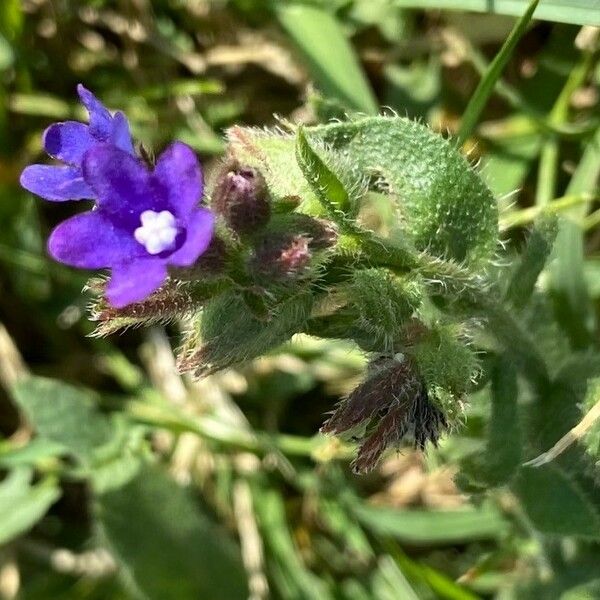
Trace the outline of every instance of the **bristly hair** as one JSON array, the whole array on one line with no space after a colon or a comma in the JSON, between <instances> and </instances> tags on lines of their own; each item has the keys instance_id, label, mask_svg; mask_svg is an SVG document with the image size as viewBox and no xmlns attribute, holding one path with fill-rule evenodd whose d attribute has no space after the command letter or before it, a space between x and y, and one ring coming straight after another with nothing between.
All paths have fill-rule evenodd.
<instances>
[{"instance_id":1,"label":"bristly hair","mask_svg":"<svg viewBox=\"0 0 600 600\"><path fill-rule=\"evenodd\" d=\"M426 387L412 362L406 359L398 360L394 358L379 358L372 362L370 371L365 380L344 400L339 404L331 416L320 429L322 433L341 434L362 426L366 426L366 432L359 437L360 445L357 456L352 466L355 473L365 473L373 470L387 447L399 445L408 436L412 437L414 447L424 450L428 441L436 445L443 430L447 429L448 423L442 411L429 399Z\"/></svg>"}]
</instances>

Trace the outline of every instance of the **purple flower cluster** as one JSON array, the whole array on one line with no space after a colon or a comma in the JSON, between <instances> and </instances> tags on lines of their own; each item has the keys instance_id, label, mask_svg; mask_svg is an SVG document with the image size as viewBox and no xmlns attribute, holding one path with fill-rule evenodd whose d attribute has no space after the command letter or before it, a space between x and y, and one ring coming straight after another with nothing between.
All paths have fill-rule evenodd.
<instances>
[{"instance_id":1,"label":"purple flower cluster","mask_svg":"<svg viewBox=\"0 0 600 600\"><path fill-rule=\"evenodd\" d=\"M213 235L214 217L210 210L197 206L203 191L203 181L201 168L192 150L181 142L172 143L160 156L152 171L135 154L127 120L122 113L111 114L88 90L79 85L78 92L89 113L89 125L71 121L52 125L44 132L44 147L48 155L66 164L61 166L31 165L22 172L21 181L23 187L47 200L58 201L81 199L95 199L94 209L75 216L58 225L51 234L48 243L49 254L58 261L71 266L88 269L111 268L112 274L105 293L109 301L116 308L141 301L161 286L168 274L167 266L186 267L192 266L209 245Z\"/></svg>"}]
</instances>

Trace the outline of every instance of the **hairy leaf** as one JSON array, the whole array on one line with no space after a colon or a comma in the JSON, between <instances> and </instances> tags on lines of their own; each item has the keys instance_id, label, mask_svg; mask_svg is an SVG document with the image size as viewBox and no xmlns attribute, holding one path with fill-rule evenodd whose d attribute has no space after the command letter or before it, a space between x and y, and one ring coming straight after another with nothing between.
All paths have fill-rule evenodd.
<instances>
[{"instance_id":1,"label":"hairy leaf","mask_svg":"<svg viewBox=\"0 0 600 600\"><path fill-rule=\"evenodd\" d=\"M558 229L556 218L551 217L540 220L531 232L526 246L521 257L520 262L511 279L506 294L506 299L519 309L525 306L534 291L536 282L550 255Z\"/></svg>"},{"instance_id":2,"label":"hairy leaf","mask_svg":"<svg viewBox=\"0 0 600 600\"><path fill-rule=\"evenodd\" d=\"M524 467L520 470L516 483L516 492L526 512L536 528L545 533L560 535L576 536L599 539L600 535L600 515L598 511L576 481L553 463L538 468L532 467Z\"/></svg>"},{"instance_id":3,"label":"hairy leaf","mask_svg":"<svg viewBox=\"0 0 600 600\"><path fill-rule=\"evenodd\" d=\"M17 384L14 390L14 397L17 403L23 410L36 431L43 438L62 445L64 449L86 463L90 462L95 451L110 441L112 434L108 419L94 409L95 394L88 390L71 386L60 381L38 377L30 377Z\"/></svg>"},{"instance_id":4,"label":"hairy leaf","mask_svg":"<svg viewBox=\"0 0 600 600\"><path fill-rule=\"evenodd\" d=\"M221 529L203 512L188 493L156 468L146 467L136 478L120 489L104 494L97 503L96 512L101 534L123 568L123 575L136 586L139 596L149 599L163 600L167 598L210 598L216 600L244 600L247 596L245 576L237 549L227 533Z\"/></svg>"}]
</instances>

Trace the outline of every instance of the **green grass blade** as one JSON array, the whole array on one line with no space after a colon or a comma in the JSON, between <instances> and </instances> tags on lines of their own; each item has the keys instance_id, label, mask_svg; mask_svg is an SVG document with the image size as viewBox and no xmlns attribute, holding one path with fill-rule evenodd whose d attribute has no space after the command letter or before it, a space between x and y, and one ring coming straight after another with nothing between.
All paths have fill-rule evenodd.
<instances>
[{"instance_id":1,"label":"green grass blade","mask_svg":"<svg viewBox=\"0 0 600 600\"><path fill-rule=\"evenodd\" d=\"M457 510L399 510L391 508L377 507L361 503L357 503L350 507L354 515L363 526L377 534L389 536L405 542L422 545L434 544L455 544L473 540L494 538L506 531L506 522L500 514L490 506Z\"/></svg>"},{"instance_id":2,"label":"green grass blade","mask_svg":"<svg viewBox=\"0 0 600 600\"><path fill-rule=\"evenodd\" d=\"M463 10L515 16L520 16L523 12L527 3L526 0L396 0L396 5L408 8ZM598 25L600 21L600 0L544 0L541 4L535 18L552 21L584 25Z\"/></svg>"},{"instance_id":3,"label":"green grass blade","mask_svg":"<svg viewBox=\"0 0 600 600\"><path fill-rule=\"evenodd\" d=\"M560 321L567 329L575 346L584 347L590 340L590 329L593 319L593 314L583 273L584 257L584 233L582 227L571 219L581 219L587 210L587 205L581 205L568 211L566 215L569 219L562 220L555 244L555 260L552 264L552 287L557 297ZM598 186L598 178L600 174L600 127L594 137L587 146L565 193L571 195L594 191Z\"/></svg>"},{"instance_id":4,"label":"green grass blade","mask_svg":"<svg viewBox=\"0 0 600 600\"><path fill-rule=\"evenodd\" d=\"M518 20L510 34L491 64L488 71L477 87L463 115L460 129L457 136L457 143L461 146L471 134L501 74L518 42L526 30L538 5L539 0L531 0L524 15Z\"/></svg>"},{"instance_id":5,"label":"green grass blade","mask_svg":"<svg viewBox=\"0 0 600 600\"><path fill-rule=\"evenodd\" d=\"M278 20L304 58L317 85L326 96L340 100L350 109L370 114L376 114L378 109L377 102L360 66L358 60L341 27L332 14L318 7L299 3L289 3L278 2L274 8Z\"/></svg>"}]
</instances>

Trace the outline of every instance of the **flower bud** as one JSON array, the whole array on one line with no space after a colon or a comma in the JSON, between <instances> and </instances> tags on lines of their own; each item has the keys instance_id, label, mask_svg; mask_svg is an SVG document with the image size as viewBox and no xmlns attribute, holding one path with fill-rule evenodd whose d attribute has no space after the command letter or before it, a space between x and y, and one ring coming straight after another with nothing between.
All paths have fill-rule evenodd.
<instances>
[{"instance_id":1,"label":"flower bud","mask_svg":"<svg viewBox=\"0 0 600 600\"><path fill-rule=\"evenodd\" d=\"M271 208L264 178L256 169L249 167L241 167L236 165L227 169L217 180L212 196L212 205L215 212L223 217L227 225L235 232L241 234L247 234L261 228L268 223L271 213Z\"/></svg>"},{"instance_id":2,"label":"flower bud","mask_svg":"<svg viewBox=\"0 0 600 600\"><path fill-rule=\"evenodd\" d=\"M429 400L426 387L413 362L403 356L399 358L384 358L373 362L367 377L347 398L340 403L332 415L321 428L321 432L337 434L359 429L359 425L365 426L365 433L360 436L361 445L353 465L354 472L364 473L373 469L387 447L399 444L405 436L410 435L416 448L423 449L428 441L437 444L441 431L447 427L447 421L441 410Z\"/></svg>"},{"instance_id":3,"label":"flower bud","mask_svg":"<svg viewBox=\"0 0 600 600\"><path fill-rule=\"evenodd\" d=\"M316 250L323 250L331 247L335 245L339 237L337 226L332 222L325 219L314 218L306 215L297 214L299 220L298 225L301 226L306 235L310 238L310 248Z\"/></svg>"},{"instance_id":4,"label":"flower bud","mask_svg":"<svg viewBox=\"0 0 600 600\"><path fill-rule=\"evenodd\" d=\"M309 265L311 257L310 245L310 238L302 234L294 234L278 233L264 237L256 249L253 261L254 270L261 274L277 278L285 278L300 275L306 270Z\"/></svg>"}]
</instances>

